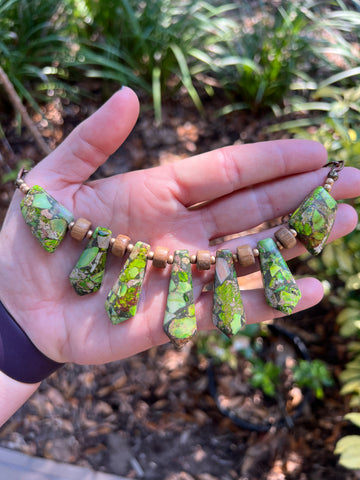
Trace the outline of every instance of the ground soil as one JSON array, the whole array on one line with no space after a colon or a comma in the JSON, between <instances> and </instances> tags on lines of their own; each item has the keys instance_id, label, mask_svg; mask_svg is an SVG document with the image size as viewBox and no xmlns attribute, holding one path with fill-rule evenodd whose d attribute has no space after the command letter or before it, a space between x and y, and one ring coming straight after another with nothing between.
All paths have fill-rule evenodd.
<instances>
[{"instance_id":1,"label":"ground soil","mask_svg":"<svg viewBox=\"0 0 360 480\"><path fill-rule=\"evenodd\" d=\"M114 473L130 479L167 480L229 480L233 479L282 480L354 480L360 476L339 466L333 451L337 440L346 433L351 433L351 428L342 418L348 410L348 399L340 396L337 378L346 361L346 343L339 335L335 320L337 311L325 300L320 306L277 322L302 338L312 358L320 358L327 363L335 379L335 385L327 389L323 401L308 397L299 417L280 426L276 426L276 418L287 410L286 398L270 401L260 392L250 388L246 380L246 363L240 359L238 368L233 370L225 363L213 367L221 402L244 420L263 425L271 419L275 424L268 432L256 432L237 425L220 412L209 389L208 372L209 360L194 342L180 351L166 345L105 366L87 366L67 365L41 384L39 391L0 429L0 445L30 454L90 467L96 470ZM161 127L154 124L151 108L143 108L138 124L128 140L96 174L96 178L175 161L222 145L271 139L263 130L273 119L264 113L255 118L247 112L240 112L224 117L217 117L216 113L224 100L207 100L206 115L201 117L188 101L180 98L165 103ZM94 101L81 107L57 100L44 109L44 117L37 115L33 117L51 147L55 147L75 126L101 103L98 95ZM0 116L5 135L0 142L0 168L2 174L10 172L21 159L29 158L36 163L42 157L29 134L23 129L20 136L10 108L6 106ZM0 199L2 219L13 192L12 182L1 184ZM280 348L277 344L276 350L292 356L285 344ZM296 411L296 390L293 394L291 408Z\"/></svg>"}]
</instances>

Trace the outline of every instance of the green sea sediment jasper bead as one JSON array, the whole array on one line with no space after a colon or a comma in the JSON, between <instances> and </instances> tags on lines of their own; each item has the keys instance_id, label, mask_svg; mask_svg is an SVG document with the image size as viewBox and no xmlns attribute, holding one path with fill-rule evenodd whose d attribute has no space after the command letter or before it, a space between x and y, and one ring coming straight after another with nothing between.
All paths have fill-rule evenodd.
<instances>
[{"instance_id":1,"label":"green sea sediment jasper bead","mask_svg":"<svg viewBox=\"0 0 360 480\"><path fill-rule=\"evenodd\" d=\"M136 314L139 299L144 279L147 262L147 255L150 249L150 245L142 242L137 242L131 252L118 278L109 293L105 305L106 310L110 319L113 324L118 324L132 317Z\"/></svg>"},{"instance_id":2,"label":"green sea sediment jasper bead","mask_svg":"<svg viewBox=\"0 0 360 480\"><path fill-rule=\"evenodd\" d=\"M236 334L242 328L245 323L245 314L242 300L235 269L232 254L230 250L217 250L216 259L214 289L213 316L213 322L215 326L225 334L230 337Z\"/></svg>"},{"instance_id":3,"label":"green sea sediment jasper bead","mask_svg":"<svg viewBox=\"0 0 360 480\"><path fill-rule=\"evenodd\" d=\"M260 267L263 279L266 302L272 307L286 314L291 314L301 297L301 293L286 263L276 245L273 239L269 238L258 242L258 246L260 262Z\"/></svg>"},{"instance_id":4,"label":"green sea sediment jasper bead","mask_svg":"<svg viewBox=\"0 0 360 480\"><path fill-rule=\"evenodd\" d=\"M320 253L327 240L332 228L335 219L337 208L337 203L331 195L321 185L307 196L291 216L289 220L289 226L297 231L298 238L304 245L311 254L316 255Z\"/></svg>"},{"instance_id":5,"label":"green sea sediment jasper bead","mask_svg":"<svg viewBox=\"0 0 360 480\"><path fill-rule=\"evenodd\" d=\"M188 250L178 250L174 252L174 259L171 274L163 327L166 334L175 345L180 347L187 343L196 333L196 323L194 299L190 258Z\"/></svg>"},{"instance_id":6,"label":"green sea sediment jasper bead","mask_svg":"<svg viewBox=\"0 0 360 480\"><path fill-rule=\"evenodd\" d=\"M78 295L83 295L98 291L101 286L105 269L106 258L112 232L108 229L101 227L97 227L75 266L70 275L70 282Z\"/></svg>"},{"instance_id":7,"label":"green sea sediment jasper bead","mask_svg":"<svg viewBox=\"0 0 360 480\"><path fill-rule=\"evenodd\" d=\"M46 251L51 253L55 251L66 234L69 223L73 221L73 215L42 188L36 185L30 188L30 189L21 202L21 210L24 220L29 226L33 235L34 235Z\"/></svg>"}]
</instances>

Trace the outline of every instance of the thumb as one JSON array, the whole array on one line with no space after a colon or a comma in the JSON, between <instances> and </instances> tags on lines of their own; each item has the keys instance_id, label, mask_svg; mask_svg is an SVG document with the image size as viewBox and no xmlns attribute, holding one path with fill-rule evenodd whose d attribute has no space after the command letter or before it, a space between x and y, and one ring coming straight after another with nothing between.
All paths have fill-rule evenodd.
<instances>
[{"instance_id":1,"label":"thumb","mask_svg":"<svg viewBox=\"0 0 360 480\"><path fill-rule=\"evenodd\" d=\"M75 128L73 132L66 138L62 144L32 170L31 177L46 178L47 185L59 190L71 184L81 183L87 180L96 169L106 161L110 154L117 150L130 133L136 122L139 111L139 103L136 95L131 89L124 87L110 98L101 108Z\"/></svg>"}]
</instances>

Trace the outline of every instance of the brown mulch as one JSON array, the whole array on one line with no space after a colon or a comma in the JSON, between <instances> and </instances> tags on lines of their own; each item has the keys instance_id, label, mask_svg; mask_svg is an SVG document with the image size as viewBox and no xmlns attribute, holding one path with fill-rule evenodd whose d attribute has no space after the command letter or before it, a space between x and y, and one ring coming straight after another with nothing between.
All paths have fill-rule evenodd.
<instances>
[{"instance_id":1,"label":"brown mulch","mask_svg":"<svg viewBox=\"0 0 360 480\"><path fill-rule=\"evenodd\" d=\"M129 479L168 480L283 480L354 480L360 476L340 467L333 453L337 439L352 430L342 419L347 410L347 399L339 395L339 385L329 388L323 401L311 399L293 426L275 427L266 433L253 432L239 427L220 413L208 389L207 360L197 349L194 342L179 352L169 345L152 349L128 359L101 366L67 365L42 384L38 392L0 429L0 445L27 453L121 475ZM206 118L201 118L187 101L168 101L164 108L162 126L154 126L151 111L143 111L134 131L127 141L94 176L99 177L169 162L227 144L266 140L263 128L269 121L266 115L253 119L247 111L220 118L214 116L221 103L214 99L206 105ZM338 333L333 308L325 302L320 306L282 321L282 325L303 337L312 357L326 361L336 378L346 361L346 345ZM214 370L223 397L228 395L228 403L233 407L246 405L246 419L257 418L266 421L269 415L268 404L260 392L252 391L244 381L244 369L232 370L225 363ZM84 107L63 103L57 100L46 108L47 120L34 117L51 145L55 146L78 123L95 109L95 102ZM38 161L40 157L26 131L19 138L10 111L0 115L7 141L0 141L0 169L3 174L25 157ZM0 197L2 219L14 189L10 182L1 186Z\"/></svg>"}]
</instances>

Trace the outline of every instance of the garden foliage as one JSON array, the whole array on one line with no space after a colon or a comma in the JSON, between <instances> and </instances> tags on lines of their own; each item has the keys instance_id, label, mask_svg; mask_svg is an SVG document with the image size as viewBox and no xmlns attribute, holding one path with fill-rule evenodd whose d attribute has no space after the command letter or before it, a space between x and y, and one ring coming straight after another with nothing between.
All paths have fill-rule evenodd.
<instances>
[{"instance_id":1,"label":"garden foliage","mask_svg":"<svg viewBox=\"0 0 360 480\"><path fill-rule=\"evenodd\" d=\"M38 109L38 100L46 100L53 95L55 90L71 96L72 89L66 69L67 65L67 53L70 47L69 40L67 36L67 25L66 16L62 15L62 1L22 0L2 0L0 4L0 65L8 76L20 97L26 100L33 108Z\"/></svg>"},{"instance_id":2,"label":"garden foliage","mask_svg":"<svg viewBox=\"0 0 360 480\"><path fill-rule=\"evenodd\" d=\"M39 103L59 95L73 99L85 92L77 84L91 85L92 79L101 79L103 87L113 91L120 85L130 85L146 100L152 100L157 121L161 121L161 105L165 97L187 94L199 110L204 113L206 96L219 93L224 102L221 114L244 108L257 114L272 110L278 117L289 114L291 119L271 129L285 129L295 136L318 140L326 146L331 160L345 160L347 165L360 166L360 89L358 82L360 71L360 5L358 0L319 2L309 0L273 2L268 1L223 3L216 0L185 0L178 2L159 0L150 2L129 0L0 0L0 64L22 100L35 109L39 109ZM326 247L321 257L308 262L326 284L332 284L330 300L339 308L338 322L341 335L348 339L349 363L340 376L343 393L351 396L351 406L360 409L360 228L350 235ZM344 437L337 446L341 464L350 468L360 468L358 457L360 436ZM276 384L277 373L272 369L254 362L254 383ZM345 417L359 427L359 414L354 412ZM233 361L227 348L223 348L224 361ZM324 375L319 364L310 375ZM299 378L305 378L307 365L299 369ZM360 203L358 199L352 203L360 214ZM327 378L320 386L315 382L315 390L327 384Z\"/></svg>"}]
</instances>

